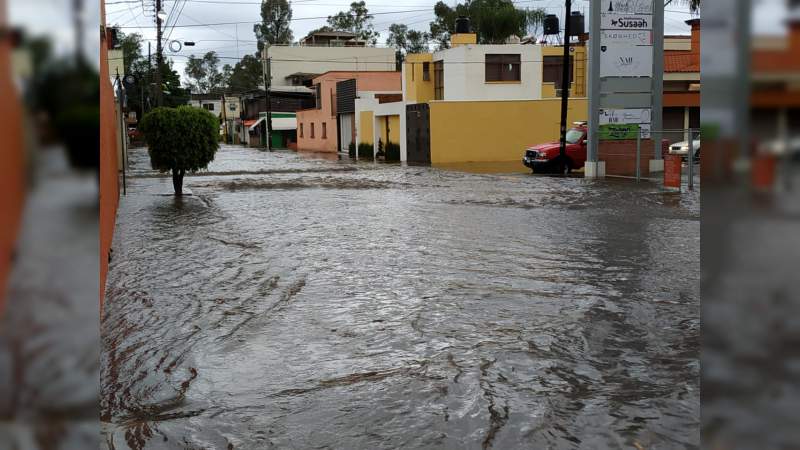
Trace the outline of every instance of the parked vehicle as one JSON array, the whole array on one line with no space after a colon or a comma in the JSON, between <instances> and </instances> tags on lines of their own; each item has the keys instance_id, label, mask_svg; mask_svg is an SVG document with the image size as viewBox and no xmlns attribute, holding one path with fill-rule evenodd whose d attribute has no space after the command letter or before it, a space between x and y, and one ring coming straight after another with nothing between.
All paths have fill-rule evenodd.
<instances>
[{"instance_id":1,"label":"parked vehicle","mask_svg":"<svg viewBox=\"0 0 800 450\"><path fill-rule=\"evenodd\" d=\"M580 122L567 131L566 138L567 143L565 151L566 155L563 162L560 157L560 141L540 144L529 147L526 151L523 160L524 165L532 169L534 173L562 173L566 174L583 167L586 161L587 149L587 145L586 141L588 129L586 123Z\"/></svg>"},{"instance_id":2,"label":"parked vehicle","mask_svg":"<svg viewBox=\"0 0 800 450\"><path fill-rule=\"evenodd\" d=\"M681 156L683 160L687 160L689 151L689 141L687 140L670 145L668 153L672 155L677 155ZM693 148L694 152L693 161L697 163L700 159L700 154L701 142L698 134L693 141Z\"/></svg>"},{"instance_id":3,"label":"parked vehicle","mask_svg":"<svg viewBox=\"0 0 800 450\"><path fill-rule=\"evenodd\" d=\"M779 158L783 158L795 162L800 162L800 138L794 137L795 138L783 139L777 139L761 143L758 148L760 153L772 155Z\"/></svg>"},{"instance_id":4,"label":"parked vehicle","mask_svg":"<svg viewBox=\"0 0 800 450\"><path fill-rule=\"evenodd\" d=\"M128 137L131 139L136 139L140 137L140 133L136 127L134 126L129 126L127 130Z\"/></svg>"}]
</instances>

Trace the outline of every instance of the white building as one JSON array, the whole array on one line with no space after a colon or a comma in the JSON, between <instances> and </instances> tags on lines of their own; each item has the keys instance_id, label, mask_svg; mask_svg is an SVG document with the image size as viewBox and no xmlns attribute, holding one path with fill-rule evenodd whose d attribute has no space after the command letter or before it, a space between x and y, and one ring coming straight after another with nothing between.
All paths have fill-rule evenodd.
<instances>
[{"instance_id":1,"label":"white building","mask_svg":"<svg viewBox=\"0 0 800 450\"><path fill-rule=\"evenodd\" d=\"M542 98L542 73L543 57L541 45L506 44L492 45L466 44L433 53L433 62L432 66L436 100L534 100Z\"/></svg>"},{"instance_id":2,"label":"white building","mask_svg":"<svg viewBox=\"0 0 800 450\"><path fill-rule=\"evenodd\" d=\"M355 46L306 46L273 46L265 47L264 52L266 57L270 58L271 85L274 87L310 85L310 80L321 74L332 71L394 71L396 67L395 51L391 48L361 47Z\"/></svg>"}]
</instances>

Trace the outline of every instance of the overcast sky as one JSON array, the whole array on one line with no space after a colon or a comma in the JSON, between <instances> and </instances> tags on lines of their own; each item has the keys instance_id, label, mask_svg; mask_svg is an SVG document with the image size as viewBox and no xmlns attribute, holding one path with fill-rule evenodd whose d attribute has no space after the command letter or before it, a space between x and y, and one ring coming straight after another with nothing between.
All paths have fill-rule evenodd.
<instances>
[{"instance_id":1,"label":"overcast sky","mask_svg":"<svg viewBox=\"0 0 800 450\"><path fill-rule=\"evenodd\" d=\"M241 56L257 51L252 23L260 20L260 2L256 0L164 0L164 10L174 18L177 14L177 25L210 24L224 22L251 22L237 25L214 25L167 29L170 40L193 41L198 45L194 47L184 47L179 53L165 49L165 56L173 60L176 68L182 77L186 59L191 54L199 55L211 50L217 51L223 63L234 64ZM15 24L23 24L32 34L50 34L60 52L70 51L74 46L74 33L71 26L72 0L9 0L9 20ZM378 45L385 45L388 26L393 23L403 23L414 29L427 31L434 16L432 7L437 0L366 0L368 9L375 15L373 26L382 33ZM155 52L155 34L153 12L154 0L107 0L106 15L108 24L124 26L126 33L138 32L151 41ZM293 18L291 27L296 40L326 23L324 17L349 8L349 0L294 0L292 4ZM779 24L780 18L786 15L784 0L754 0L753 29L759 34L780 33L784 30ZM87 30L86 49L89 54L97 55L98 46L99 0L83 0L85 4L84 21ZM689 34L689 28L683 21L692 18L687 7L677 1L667 7L664 31L668 34ZM543 8L549 13L563 15L563 0L513 0L521 8ZM588 0L573 0L573 9L588 15L589 4Z\"/></svg>"}]
</instances>

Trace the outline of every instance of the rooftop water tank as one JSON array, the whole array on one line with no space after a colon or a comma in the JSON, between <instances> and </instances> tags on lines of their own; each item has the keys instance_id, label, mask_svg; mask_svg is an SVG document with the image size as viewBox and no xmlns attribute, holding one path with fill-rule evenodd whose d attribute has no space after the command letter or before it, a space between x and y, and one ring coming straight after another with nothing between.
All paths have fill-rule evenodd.
<instances>
[{"instance_id":1,"label":"rooftop water tank","mask_svg":"<svg viewBox=\"0 0 800 450\"><path fill-rule=\"evenodd\" d=\"M585 30L585 22L584 15L579 12L572 12L570 18L570 36L579 36L584 34Z\"/></svg>"},{"instance_id":2,"label":"rooftop water tank","mask_svg":"<svg viewBox=\"0 0 800 450\"><path fill-rule=\"evenodd\" d=\"M470 33L470 21L468 17L461 16L456 19L455 24L455 33L459 34L466 33Z\"/></svg>"},{"instance_id":3,"label":"rooftop water tank","mask_svg":"<svg viewBox=\"0 0 800 450\"><path fill-rule=\"evenodd\" d=\"M560 31L559 28L559 18L554 14L549 14L545 16L543 24L543 35L558 35Z\"/></svg>"}]
</instances>

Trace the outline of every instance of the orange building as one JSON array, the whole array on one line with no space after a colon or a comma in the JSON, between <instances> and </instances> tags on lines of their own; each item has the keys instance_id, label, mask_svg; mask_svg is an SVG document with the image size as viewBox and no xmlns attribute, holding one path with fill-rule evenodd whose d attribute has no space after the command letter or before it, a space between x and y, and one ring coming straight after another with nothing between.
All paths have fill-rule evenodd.
<instances>
[{"instance_id":1,"label":"orange building","mask_svg":"<svg viewBox=\"0 0 800 450\"><path fill-rule=\"evenodd\" d=\"M700 57L700 43L701 19L693 19L685 22L691 26L691 36L665 36L664 65L663 125L665 130L674 130L690 128L700 128L700 86L701 82Z\"/></svg>"},{"instance_id":2,"label":"orange building","mask_svg":"<svg viewBox=\"0 0 800 450\"><path fill-rule=\"evenodd\" d=\"M355 128L354 111L345 110L341 111L336 106L340 104L337 93L337 84L354 79L355 89L350 92L342 92L343 96L351 95L356 96L358 92L394 92L401 93L401 72L373 71L330 71L316 77L312 81L315 92L315 107L297 111L297 143L299 151L334 152L341 151L346 152L350 143L355 141ZM351 86L352 82L343 85Z\"/></svg>"},{"instance_id":3,"label":"orange building","mask_svg":"<svg viewBox=\"0 0 800 450\"><path fill-rule=\"evenodd\" d=\"M13 83L11 70L12 34L6 32L5 8L0 7L0 99L0 138L2 142L2 149L0 153L0 312L5 301L5 285L11 266L11 262L21 218L25 194L23 137L22 126L22 109L17 91Z\"/></svg>"},{"instance_id":4,"label":"orange building","mask_svg":"<svg viewBox=\"0 0 800 450\"><path fill-rule=\"evenodd\" d=\"M753 40L753 50L751 56L751 132L756 139L767 140L778 138L789 138L791 134L800 131L800 18L794 13L788 23L788 34L781 36L755 36Z\"/></svg>"},{"instance_id":5,"label":"orange building","mask_svg":"<svg viewBox=\"0 0 800 450\"><path fill-rule=\"evenodd\" d=\"M100 228L99 232L100 250L100 300L102 305L110 251L115 224L116 215L119 199L119 188L117 134L117 124L115 108L115 100L110 78L104 75L109 73L108 64L109 34L105 27L105 0L100 1L100 15L102 28L100 47L100 150L100 182L99 191L100 213Z\"/></svg>"}]
</instances>

